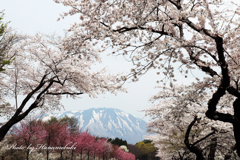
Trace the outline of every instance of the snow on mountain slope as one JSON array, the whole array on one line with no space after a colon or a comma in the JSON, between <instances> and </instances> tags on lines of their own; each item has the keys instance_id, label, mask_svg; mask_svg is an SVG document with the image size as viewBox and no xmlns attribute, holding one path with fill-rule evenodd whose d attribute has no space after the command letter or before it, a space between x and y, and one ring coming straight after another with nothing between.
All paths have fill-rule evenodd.
<instances>
[{"instance_id":1,"label":"snow on mountain slope","mask_svg":"<svg viewBox=\"0 0 240 160\"><path fill-rule=\"evenodd\" d=\"M67 111L61 114L58 113L50 115L45 114L43 117L43 120L47 120L51 118L53 116L57 118L60 118L66 116L78 118L81 129L84 131L88 129L93 135L101 137L116 138L116 137L121 138L125 140L129 143L135 144L135 143L144 140L143 136L146 135L146 122L143 120L139 118L133 116L118 109L110 108L90 108L92 109L77 111Z\"/></svg>"}]
</instances>

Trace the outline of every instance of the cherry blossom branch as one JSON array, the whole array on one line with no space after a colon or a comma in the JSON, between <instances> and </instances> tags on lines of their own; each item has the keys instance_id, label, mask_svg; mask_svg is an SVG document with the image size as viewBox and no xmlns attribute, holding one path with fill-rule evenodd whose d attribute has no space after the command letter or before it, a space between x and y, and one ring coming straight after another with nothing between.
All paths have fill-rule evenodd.
<instances>
[{"instance_id":1,"label":"cherry blossom branch","mask_svg":"<svg viewBox=\"0 0 240 160\"><path fill-rule=\"evenodd\" d=\"M27 95L27 96L23 101L20 106L17 110L13 117L14 118L20 114L21 111L22 113L22 110L26 104L38 90L39 90L45 85L46 81L44 81L47 76L48 75L44 75L42 79L41 80L41 81L37 87Z\"/></svg>"},{"instance_id":2,"label":"cherry blossom branch","mask_svg":"<svg viewBox=\"0 0 240 160\"><path fill-rule=\"evenodd\" d=\"M225 91L229 89L230 79L229 75L228 74L228 69L227 64L225 60L224 54L224 50L222 46L222 37L219 37L219 36L214 40L216 41L216 45L217 51L219 58L218 64L220 65L222 72L223 77L220 85L218 88L218 90L214 93L212 98L209 101L208 106L208 110L206 113L207 117L211 119L218 120L225 122L227 122L234 123L235 119L234 118L231 114L228 114L220 113L216 111L216 107L220 99L225 93ZM200 60L194 56L192 55L194 54L193 51L187 48L187 50L190 54L189 55L192 61L203 71L210 74L213 78L214 75L218 75L217 72L216 72L208 66L204 65L202 65L198 62L200 62L203 64L205 64L205 62ZM231 88L231 90L234 90L234 88Z\"/></svg>"},{"instance_id":3,"label":"cherry blossom branch","mask_svg":"<svg viewBox=\"0 0 240 160\"><path fill-rule=\"evenodd\" d=\"M31 110L35 108L40 101L41 99L42 94L47 91L46 90L52 85L51 81L50 83L37 97L36 99L26 111L21 114L20 114L28 101L29 101L31 97L45 85L46 81L44 81L47 76L48 75L44 75L40 83L33 91L29 93L25 99L23 101L19 108L17 109L15 113L9 121L3 125L0 129L0 141L2 140L7 133L10 128L15 124L20 121L25 117L26 117Z\"/></svg>"},{"instance_id":4,"label":"cherry blossom branch","mask_svg":"<svg viewBox=\"0 0 240 160\"><path fill-rule=\"evenodd\" d=\"M198 118L199 117L195 116L193 121L192 121L188 127L185 135L185 139L184 142L188 149L192 152L197 156L197 160L204 160L203 154L201 149L198 147L189 143L189 138L190 132L194 124L198 119Z\"/></svg>"},{"instance_id":5,"label":"cherry blossom branch","mask_svg":"<svg viewBox=\"0 0 240 160\"><path fill-rule=\"evenodd\" d=\"M199 46L188 44L189 45L184 45L181 47L190 48L188 49L192 48L196 48L199 49L204 52L211 57L212 57L215 62L218 62L218 60L216 56L212 54L207 50Z\"/></svg>"},{"instance_id":6,"label":"cherry blossom branch","mask_svg":"<svg viewBox=\"0 0 240 160\"><path fill-rule=\"evenodd\" d=\"M198 32L199 33L203 32L204 34L214 39L215 39L219 36L215 34L211 32L211 31L201 27L197 26L191 21L186 17L181 17L183 18L179 20L183 22L184 22L190 27L194 30Z\"/></svg>"},{"instance_id":7,"label":"cherry blossom branch","mask_svg":"<svg viewBox=\"0 0 240 160\"><path fill-rule=\"evenodd\" d=\"M190 48L186 48L187 52L188 51L190 58L196 66L198 66L201 70L210 75L213 77L215 75L219 76L218 73L211 68L209 68L211 67L207 65L206 62L201 60L195 56L194 55L193 57L194 53Z\"/></svg>"},{"instance_id":8,"label":"cherry blossom branch","mask_svg":"<svg viewBox=\"0 0 240 160\"><path fill-rule=\"evenodd\" d=\"M191 145L194 146L206 139L216 133L214 132L216 131L213 131L204 137L198 140Z\"/></svg>"},{"instance_id":9,"label":"cherry blossom branch","mask_svg":"<svg viewBox=\"0 0 240 160\"><path fill-rule=\"evenodd\" d=\"M227 121L232 122L233 118L228 114L223 114L216 112L216 107L220 99L225 93L230 84L230 77L228 73L228 66L225 60L223 45L223 41L222 37L219 37L219 36L215 39L217 51L219 59L219 63L218 64L220 65L222 73L222 78L221 83L217 90L213 95L211 99L209 100L208 105L208 111L206 112L206 116L211 119L217 120L221 120L225 122Z\"/></svg>"},{"instance_id":10,"label":"cherry blossom branch","mask_svg":"<svg viewBox=\"0 0 240 160\"><path fill-rule=\"evenodd\" d=\"M181 11L182 7L180 4L181 0L176 0L175 2L172 0L167 0L174 5L179 11L180 9Z\"/></svg>"},{"instance_id":11,"label":"cherry blossom branch","mask_svg":"<svg viewBox=\"0 0 240 160\"><path fill-rule=\"evenodd\" d=\"M66 92L58 93L48 92L45 94L52 95L78 95L85 94L82 92L75 93L73 92Z\"/></svg>"}]
</instances>

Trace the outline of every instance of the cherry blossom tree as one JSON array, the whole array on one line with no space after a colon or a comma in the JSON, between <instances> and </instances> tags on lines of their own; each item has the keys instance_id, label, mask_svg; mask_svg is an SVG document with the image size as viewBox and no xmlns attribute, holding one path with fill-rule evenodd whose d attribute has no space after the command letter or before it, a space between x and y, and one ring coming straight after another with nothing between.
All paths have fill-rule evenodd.
<instances>
[{"instance_id":1,"label":"cherry blossom tree","mask_svg":"<svg viewBox=\"0 0 240 160\"><path fill-rule=\"evenodd\" d=\"M107 140L103 143L102 147L102 151L101 149L102 153L103 160L111 155L112 150L113 152L113 147L111 143L112 142L108 142Z\"/></svg>"},{"instance_id":2,"label":"cherry blossom tree","mask_svg":"<svg viewBox=\"0 0 240 160\"><path fill-rule=\"evenodd\" d=\"M29 159L29 155L34 149L32 151L32 148L37 148L37 145L41 143L46 135L46 131L45 131L43 126L43 122L39 120L31 120L29 121L24 121L20 122L20 126L14 126L14 127L11 132L11 135L14 139L17 144L18 145L20 146L21 145L25 147L27 151L26 158L27 160Z\"/></svg>"},{"instance_id":3,"label":"cherry blossom tree","mask_svg":"<svg viewBox=\"0 0 240 160\"><path fill-rule=\"evenodd\" d=\"M67 125L66 132L67 130L68 134L65 134L66 138L69 142L70 143L72 144L70 145L75 145L73 144L77 143L77 139L79 134L80 134L79 123L77 118L73 117L70 117L66 116L57 120L64 125ZM73 159L73 155L74 155L75 148L74 147L71 151L71 159ZM65 142L67 141L63 139ZM60 138L62 138L61 135Z\"/></svg>"},{"instance_id":4,"label":"cherry blossom tree","mask_svg":"<svg viewBox=\"0 0 240 160\"><path fill-rule=\"evenodd\" d=\"M78 140L78 135L80 134L75 132L75 133L70 132L70 142L72 142L72 144L77 144ZM73 160L74 152L76 152L77 149L73 148L71 151L71 160ZM76 146L77 148L77 145Z\"/></svg>"},{"instance_id":5,"label":"cherry blossom tree","mask_svg":"<svg viewBox=\"0 0 240 160\"><path fill-rule=\"evenodd\" d=\"M58 125L58 128L57 133L58 133L57 137L57 141L55 145L58 147L63 147L67 146L69 147L75 144L71 141L71 133L70 129L69 129L67 124L60 124L62 125ZM64 150L62 149L60 149L55 151L60 152L60 159L63 159L63 152Z\"/></svg>"},{"instance_id":6,"label":"cherry blossom tree","mask_svg":"<svg viewBox=\"0 0 240 160\"><path fill-rule=\"evenodd\" d=\"M62 125L63 124L59 123L56 119L50 119L50 120L44 123L44 128L46 132L46 134L42 142L38 147L38 149L43 150L41 151L46 151L47 160L49 159L49 155L53 150L50 149L50 147L56 147L58 144L60 140L61 139L59 134L61 134L61 131L64 131L61 129ZM59 131L60 128L60 133ZM63 132L62 134L64 134ZM62 151L61 152L62 154Z\"/></svg>"},{"instance_id":7,"label":"cherry blossom tree","mask_svg":"<svg viewBox=\"0 0 240 160\"><path fill-rule=\"evenodd\" d=\"M115 157L116 159L117 153L118 148L119 149L118 145L113 145L112 147L113 149L111 153L111 157Z\"/></svg>"},{"instance_id":8,"label":"cherry blossom tree","mask_svg":"<svg viewBox=\"0 0 240 160\"><path fill-rule=\"evenodd\" d=\"M176 157L194 159L194 155L190 154L189 153L188 149L192 149L193 147L198 148L200 154L206 158L212 153L216 153L216 157L221 157L228 156L232 149L230 148L234 146L234 140L232 130L232 126L218 121L211 121L207 119L204 113L207 108L207 101L211 92L204 87L207 83L211 83L208 78L205 84L191 85L187 86L183 85L168 87L163 87L160 92L152 97L151 100L155 104L150 108L145 110L146 114L152 118L150 123L147 124L150 133L158 133L147 137L152 140L156 147L159 149L158 156L165 159L172 159ZM229 102L234 101L229 97L225 97L228 95L225 95L224 101L220 101L218 108L222 107L222 111L232 113L231 106L228 106ZM218 146L210 148L214 137L217 141Z\"/></svg>"},{"instance_id":9,"label":"cherry blossom tree","mask_svg":"<svg viewBox=\"0 0 240 160\"><path fill-rule=\"evenodd\" d=\"M87 155L88 159L87 157L88 160L90 159L90 154L91 156L94 150L94 147L96 143L95 141L95 137L90 134L86 134L84 137L84 151Z\"/></svg>"},{"instance_id":10,"label":"cherry blossom tree","mask_svg":"<svg viewBox=\"0 0 240 160\"><path fill-rule=\"evenodd\" d=\"M88 46L80 48L74 48L66 50L63 46L63 38L51 37L40 34L36 34L35 36L30 36L14 45L9 52L9 56L15 55L15 59L13 63L7 66L5 71L1 72L1 79L3 79L0 84L1 94L5 96L15 98L15 106L10 107L6 110L2 109L4 113L6 113L9 119L0 129L0 140L2 140L10 128L29 114L32 110L39 109L45 112L50 110L59 109L61 106L60 101L62 96L66 95L75 98L82 94L87 94L91 97L95 97L99 94L107 92L115 93L122 88L116 81L117 75L110 75L106 73L106 68L99 71L91 71L91 66L96 63L100 62L100 56L95 52L88 52ZM18 105L18 95L23 95L26 97Z\"/></svg>"},{"instance_id":11,"label":"cherry blossom tree","mask_svg":"<svg viewBox=\"0 0 240 160\"><path fill-rule=\"evenodd\" d=\"M83 132L80 133L77 138L77 145L76 152L80 153L81 155L81 160L82 160L83 154L85 151L85 144L89 143L87 142L85 137L90 137L91 136L89 132L88 133L88 129L87 131Z\"/></svg>"},{"instance_id":12,"label":"cherry blossom tree","mask_svg":"<svg viewBox=\"0 0 240 160\"><path fill-rule=\"evenodd\" d=\"M97 155L97 157L101 157L102 153L105 152L106 148L104 147L103 147L105 142L108 140L104 138L101 138L95 137L95 144L93 148L93 156L94 160Z\"/></svg>"},{"instance_id":13,"label":"cherry blossom tree","mask_svg":"<svg viewBox=\"0 0 240 160\"><path fill-rule=\"evenodd\" d=\"M115 153L115 158L119 159L120 160L135 160L135 155L131 153L126 152L123 150L119 148L118 148L113 152L115 152L114 155Z\"/></svg>"},{"instance_id":14,"label":"cherry blossom tree","mask_svg":"<svg viewBox=\"0 0 240 160\"><path fill-rule=\"evenodd\" d=\"M239 81L239 40L238 35L240 30L239 26L240 8L238 4L220 0L151 0L147 1L143 0L113 1L85 0L54 0L56 2L72 8L67 12L63 13L61 17L78 14L81 19L69 28L70 35L64 43L64 47L69 49L76 48L88 45L90 50L94 50L98 47L100 51L104 51L110 47L113 48L112 54L121 54L129 57L135 66L129 75L120 77L124 81L132 77L132 81L137 81L139 77L150 69L156 69L157 73L164 76L159 78L159 82L172 85L175 80L175 72L181 72L186 78L189 72L195 73L198 69L204 73L204 77L209 78L212 83L204 87L212 91L207 100L205 114L208 119L225 123L233 126L232 130L234 134L236 144L234 148L240 157L240 120L240 110L239 106L240 102ZM232 112L224 112L224 108L218 108L219 102L224 99L226 94L234 100L227 105L231 107ZM194 85L202 84L201 78L197 76Z\"/></svg>"}]
</instances>

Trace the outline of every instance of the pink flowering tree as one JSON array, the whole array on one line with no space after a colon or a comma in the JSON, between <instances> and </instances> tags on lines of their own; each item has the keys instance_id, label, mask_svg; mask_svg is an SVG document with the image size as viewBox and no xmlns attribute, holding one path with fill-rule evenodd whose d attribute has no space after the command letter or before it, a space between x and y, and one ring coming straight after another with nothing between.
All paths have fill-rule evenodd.
<instances>
[{"instance_id":1,"label":"pink flowering tree","mask_svg":"<svg viewBox=\"0 0 240 160\"><path fill-rule=\"evenodd\" d=\"M76 143L77 141L77 145L76 152L77 152L81 154L81 160L82 160L83 154L84 152L85 154L85 148L86 150L85 146L88 142L87 140L92 138L89 137L91 137L90 133L87 131L83 132L82 132L78 135L77 139Z\"/></svg>"},{"instance_id":2,"label":"pink flowering tree","mask_svg":"<svg viewBox=\"0 0 240 160\"><path fill-rule=\"evenodd\" d=\"M42 142L46 135L46 131L44 129L43 122L39 120L31 120L29 121L25 121L21 122L19 126L18 125L13 128L11 132L12 137L13 137L17 144L17 145L21 145L25 147L27 152L26 155L26 159L28 160L29 158L29 154L33 151L34 151L38 144L42 143Z\"/></svg>"},{"instance_id":3,"label":"pink flowering tree","mask_svg":"<svg viewBox=\"0 0 240 160\"><path fill-rule=\"evenodd\" d=\"M139 77L151 69L156 69L156 73L160 76L157 82L167 85L173 86L173 83L177 83L176 73L180 73L187 78L190 72L195 76L193 85L204 84L205 91L211 91L206 100L206 108L203 109L207 119L225 124L233 125L231 130L234 134L234 148L239 158L240 154L240 92L240 70L239 51L240 17L239 4L228 2L230 1L208 0L167 0L149 1L141 0L111 1L87 0L83 1L67 0L55 0L56 3L61 3L65 6L70 7L69 11L62 14L61 18L70 15L78 15L79 21L72 25L68 31L71 33L63 45L67 48L75 48L87 45L92 50L99 48L99 51L105 51L111 47L113 54L122 55L129 58L135 66L131 70L131 74L120 77L123 81L130 79L137 81ZM226 107L218 107L221 101L227 97L234 100L229 102ZM199 150L188 148L192 152L198 157L202 157ZM231 112L225 112L225 108L230 106ZM192 105L193 110L198 109L196 105ZM169 106L165 106L170 110ZM185 128L191 124L190 122Z\"/></svg>"},{"instance_id":4,"label":"pink flowering tree","mask_svg":"<svg viewBox=\"0 0 240 160\"><path fill-rule=\"evenodd\" d=\"M110 155L113 149L112 145L107 142L108 140L104 138L99 138L101 139L97 139L96 144L95 152L96 156L100 157L98 158L102 157L103 159L107 156L106 155L110 153Z\"/></svg>"},{"instance_id":5,"label":"pink flowering tree","mask_svg":"<svg viewBox=\"0 0 240 160\"><path fill-rule=\"evenodd\" d=\"M88 160L90 159L90 155L93 155L94 153L94 149L96 144L95 139L95 137L90 134L85 134L84 137L84 141L83 139L84 143L84 151L86 155L87 153Z\"/></svg>"},{"instance_id":6,"label":"pink flowering tree","mask_svg":"<svg viewBox=\"0 0 240 160\"><path fill-rule=\"evenodd\" d=\"M81 160L82 160L83 149L84 145L83 136L82 137L83 133L81 133L77 135L76 139L77 145L76 152L81 154Z\"/></svg>"},{"instance_id":7,"label":"pink flowering tree","mask_svg":"<svg viewBox=\"0 0 240 160\"><path fill-rule=\"evenodd\" d=\"M115 158L116 158L120 160L135 160L135 155L131 153L126 152L122 149L121 148L117 148L115 151Z\"/></svg>"},{"instance_id":8,"label":"pink flowering tree","mask_svg":"<svg viewBox=\"0 0 240 160\"><path fill-rule=\"evenodd\" d=\"M95 142L93 148L93 149L92 153L94 160L96 156L99 157L101 152L101 149L104 147L102 147L104 143L106 140L107 139L103 138L95 137Z\"/></svg>"},{"instance_id":9,"label":"pink flowering tree","mask_svg":"<svg viewBox=\"0 0 240 160\"><path fill-rule=\"evenodd\" d=\"M62 128L60 127L64 126L55 119L50 119L50 120L44 123L44 128L46 132L46 136L44 138L43 143L40 144L42 145L37 148L41 149L39 150L46 151L47 160L49 159L49 154L55 150L51 150L50 147L57 147L58 143L59 144L65 143L65 140L62 140L60 136L61 133L66 139L67 137L65 132L64 134L64 128ZM60 153L62 154L62 150ZM67 138L66 142L68 140Z\"/></svg>"},{"instance_id":10,"label":"pink flowering tree","mask_svg":"<svg viewBox=\"0 0 240 160\"><path fill-rule=\"evenodd\" d=\"M72 147L70 146L74 145L72 141L71 143L71 134L70 129L69 129L67 124L60 124L62 125L57 125L58 127L57 133L59 133L55 136L57 136L57 140L55 144L55 146L60 147ZM63 159L63 153L64 149L57 149L59 150L55 150L60 153L60 159Z\"/></svg>"},{"instance_id":11,"label":"pink flowering tree","mask_svg":"<svg viewBox=\"0 0 240 160\"><path fill-rule=\"evenodd\" d=\"M10 128L15 124L23 119L33 110L39 109L42 111L46 112L50 110L59 109L61 105L60 101L62 97L66 95L75 98L82 94L87 94L91 97L97 97L98 94L109 92L114 93L119 90L121 90L121 86L115 82L117 75L111 75L107 74L105 69L95 71L91 71L91 66L102 61L97 52L88 52L88 47L74 48L65 48L63 44L65 43L64 38L45 36L41 34L37 34L34 36L26 36L26 38L13 45L9 52L9 57L14 56L15 58L13 63L7 66L5 71L2 71L0 75L1 76L0 91L3 96L15 98L15 105L7 108L1 108L1 113L5 113L6 116L10 117L8 121L0 128L0 140L2 140ZM25 97L22 102L18 102L18 95L23 95Z\"/></svg>"},{"instance_id":12,"label":"pink flowering tree","mask_svg":"<svg viewBox=\"0 0 240 160\"><path fill-rule=\"evenodd\" d=\"M79 124L78 119L74 117L70 117L66 116L57 120L62 124L62 125L68 127L64 129L68 132L64 136L60 136L60 138L64 137L66 137L65 140L63 139L65 138L61 139L66 142L67 140L69 144L69 145L74 146L72 150L71 148L71 159L73 159L74 152L76 148L75 149L76 145L75 145L77 142L77 138L80 133Z\"/></svg>"},{"instance_id":13,"label":"pink flowering tree","mask_svg":"<svg viewBox=\"0 0 240 160\"><path fill-rule=\"evenodd\" d=\"M73 160L74 152L78 151L77 150L78 144L76 143L80 142L78 140L80 133L81 132L70 132L70 141L73 146L74 144L74 147L71 151L71 160Z\"/></svg>"},{"instance_id":14,"label":"pink flowering tree","mask_svg":"<svg viewBox=\"0 0 240 160\"><path fill-rule=\"evenodd\" d=\"M101 151L103 159L104 160L105 158L108 159L110 157L113 150L113 146L112 146L111 142L107 142L107 139L105 142L104 140Z\"/></svg>"},{"instance_id":15,"label":"pink flowering tree","mask_svg":"<svg viewBox=\"0 0 240 160\"><path fill-rule=\"evenodd\" d=\"M111 157L115 157L116 158L117 157L117 153L119 148L118 145L113 145L112 147L113 149L111 153Z\"/></svg>"}]
</instances>

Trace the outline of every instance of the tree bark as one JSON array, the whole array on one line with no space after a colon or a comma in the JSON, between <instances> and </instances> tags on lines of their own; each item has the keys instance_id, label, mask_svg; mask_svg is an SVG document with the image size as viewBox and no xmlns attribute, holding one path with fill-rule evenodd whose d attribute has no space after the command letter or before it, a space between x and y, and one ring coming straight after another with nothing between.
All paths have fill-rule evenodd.
<instances>
[{"instance_id":1,"label":"tree bark","mask_svg":"<svg viewBox=\"0 0 240 160\"><path fill-rule=\"evenodd\" d=\"M53 83L52 79L49 83L46 88L43 89L38 95L36 99L30 106L26 111L21 114L21 113L23 110L23 109L27 103L32 97L32 96L40 90L46 83L44 80L46 76L45 74L42 79L40 83L33 91L29 93L25 99L23 101L20 106L16 111L15 113L7 123L3 125L0 129L0 141L2 141L5 136L12 126L20 121L28 115L33 109L37 107L40 102L43 95L52 85Z\"/></svg>"},{"instance_id":2,"label":"tree bark","mask_svg":"<svg viewBox=\"0 0 240 160\"><path fill-rule=\"evenodd\" d=\"M71 160L73 160L74 150L72 150L71 156Z\"/></svg>"},{"instance_id":3,"label":"tree bark","mask_svg":"<svg viewBox=\"0 0 240 160\"><path fill-rule=\"evenodd\" d=\"M238 156L240 157L240 135L239 137L240 133L240 100L239 98L235 100L233 104L234 112L234 118L236 119L234 123L233 124L234 138L235 136L236 143L235 147L237 151Z\"/></svg>"},{"instance_id":4,"label":"tree bark","mask_svg":"<svg viewBox=\"0 0 240 160\"><path fill-rule=\"evenodd\" d=\"M193 121L192 121L188 127L187 131L185 135L185 139L184 142L188 149L195 154L197 158L195 159L198 160L205 160L204 155L203 157L202 150L200 148L195 145L190 144L189 141L189 136L191 129L194 124L198 119L196 115Z\"/></svg>"},{"instance_id":5,"label":"tree bark","mask_svg":"<svg viewBox=\"0 0 240 160\"><path fill-rule=\"evenodd\" d=\"M217 137L216 137L212 138L212 139L210 147L210 151L208 156L208 160L214 160L216 150L217 144Z\"/></svg>"}]
</instances>

